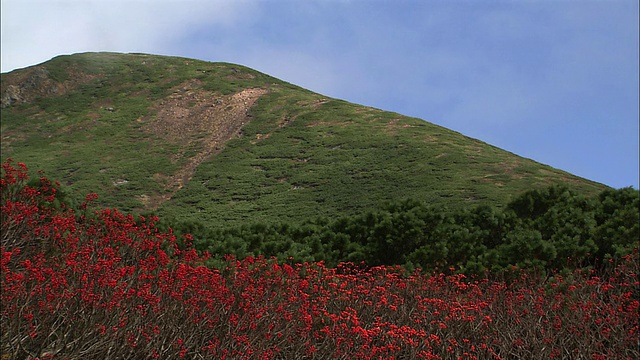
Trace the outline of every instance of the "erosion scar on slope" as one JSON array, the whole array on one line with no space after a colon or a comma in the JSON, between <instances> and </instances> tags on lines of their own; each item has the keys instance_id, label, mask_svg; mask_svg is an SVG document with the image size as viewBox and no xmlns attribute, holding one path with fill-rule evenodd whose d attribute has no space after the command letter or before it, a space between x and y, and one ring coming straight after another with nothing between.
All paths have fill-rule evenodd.
<instances>
[{"instance_id":1,"label":"erosion scar on slope","mask_svg":"<svg viewBox=\"0 0 640 360\"><path fill-rule=\"evenodd\" d=\"M165 184L166 193L153 196L147 196L140 198L147 210L154 210L167 201L190 180L199 165L213 155L222 150L225 143L232 138L237 136L244 125L248 124L250 117L246 113L260 97L269 91L261 88L246 89L232 95L219 96L197 88L201 85L195 79L174 89L173 94L156 105L155 118L140 119L145 123L145 130L153 133L180 147L180 153L172 154L172 161L181 165L179 170L167 178ZM195 154L185 158L188 149L195 150Z\"/></svg>"}]
</instances>

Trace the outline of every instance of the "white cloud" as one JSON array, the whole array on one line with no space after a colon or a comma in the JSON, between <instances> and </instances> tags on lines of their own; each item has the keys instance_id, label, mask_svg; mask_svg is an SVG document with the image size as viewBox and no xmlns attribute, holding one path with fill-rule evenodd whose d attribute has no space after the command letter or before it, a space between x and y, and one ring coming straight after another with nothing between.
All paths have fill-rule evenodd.
<instances>
[{"instance_id":1,"label":"white cloud","mask_svg":"<svg viewBox=\"0 0 640 360\"><path fill-rule=\"evenodd\" d=\"M43 62L56 55L88 51L163 52L163 44L180 38L186 30L193 26L204 23L226 26L251 13L256 2L244 1L204 0L169 1L77 0L73 1L41 0L2 0L1 17L1 64L2 72Z\"/></svg>"}]
</instances>

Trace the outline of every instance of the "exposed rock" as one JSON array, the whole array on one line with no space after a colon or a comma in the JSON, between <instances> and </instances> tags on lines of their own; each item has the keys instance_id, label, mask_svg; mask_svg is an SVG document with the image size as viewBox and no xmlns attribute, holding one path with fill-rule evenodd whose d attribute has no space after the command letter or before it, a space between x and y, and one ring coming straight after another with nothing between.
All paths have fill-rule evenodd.
<instances>
[{"instance_id":1,"label":"exposed rock","mask_svg":"<svg viewBox=\"0 0 640 360\"><path fill-rule=\"evenodd\" d=\"M18 102L22 101L21 91L19 87L14 85L9 85L7 88L0 101L1 108L5 108L10 106Z\"/></svg>"},{"instance_id":2,"label":"exposed rock","mask_svg":"<svg viewBox=\"0 0 640 360\"><path fill-rule=\"evenodd\" d=\"M51 78L50 74L44 66L40 65L14 71L3 75L1 87L0 108L6 108L15 104L27 103L39 97L49 97L62 95L68 91L73 89L79 85L93 80L99 77L99 75L90 75L71 69L69 73L69 78L62 82L57 81Z\"/></svg>"},{"instance_id":3,"label":"exposed rock","mask_svg":"<svg viewBox=\"0 0 640 360\"><path fill-rule=\"evenodd\" d=\"M0 107L5 108L16 104L30 101L39 96L56 95L60 90L56 82L50 79L49 75L46 69L42 67L35 67L18 71L13 79L9 74L3 80L7 82L6 87L2 94Z\"/></svg>"},{"instance_id":4,"label":"exposed rock","mask_svg":"<svg viewBox=\"0 0 640 360\"><path fill-rule=\"evenodd\" d=\"M129 182L128 180L124 179L117 179L112 182L114 186L118 186L123 185Z\"/></svg>"}]
</instances>

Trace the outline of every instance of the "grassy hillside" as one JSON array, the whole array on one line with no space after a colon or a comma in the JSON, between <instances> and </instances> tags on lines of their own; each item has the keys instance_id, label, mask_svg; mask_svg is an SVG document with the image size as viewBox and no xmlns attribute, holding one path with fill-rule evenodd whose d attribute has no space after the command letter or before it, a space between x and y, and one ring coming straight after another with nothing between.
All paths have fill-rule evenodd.
<instances>
[{"instance_id":1,"label":"grassy hillside","mask_svg":"<svg viewBox=\"0 0 640 360\"><path fill-rule=\"evenodd\" d=\"M328 98L239 65L139 54L89 53L58 57L38 66L2 74L2 148L2 161L8 157L28 164L31 169L44 169L50 177L59 180L74 198L97 191L102 205L129 211L153 212L183 221L195 220L212 225L234 225L241 222L298 221L314 217L356 214L387 202L410 198L453 209L482 204L500 207L525 191L565 182L576 191L593 194L606 187L521 157L422 120Z\"/></svg>"}]
</instances>

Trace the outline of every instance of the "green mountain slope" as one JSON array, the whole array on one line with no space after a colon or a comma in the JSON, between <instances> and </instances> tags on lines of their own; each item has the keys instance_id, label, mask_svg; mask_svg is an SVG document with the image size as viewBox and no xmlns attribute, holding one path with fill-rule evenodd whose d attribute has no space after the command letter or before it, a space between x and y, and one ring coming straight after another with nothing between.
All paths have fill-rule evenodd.
<instances>
[{"instance_id":1,"label":"green mountain slope","mask_svg":"<svg viewBox=\"0 0 640 360\"><path fill-rule=\"evenodd\" d=\"M184 221L195 220L212 225L233 225L240 222L299 221L313 217L355 214L390 201L410 198L453 209L481 203L500 207L526 190L564 183L579 192L596 193L606 187L516 155L425 121L325 97L239 65L139 54L87 53L54 58L46 63L2 75L1 100L2 160L11 157L58 180L74 198L95 191L100 197L100 205L131 211L150 212Z\"/></svg>"}]
</instances>

